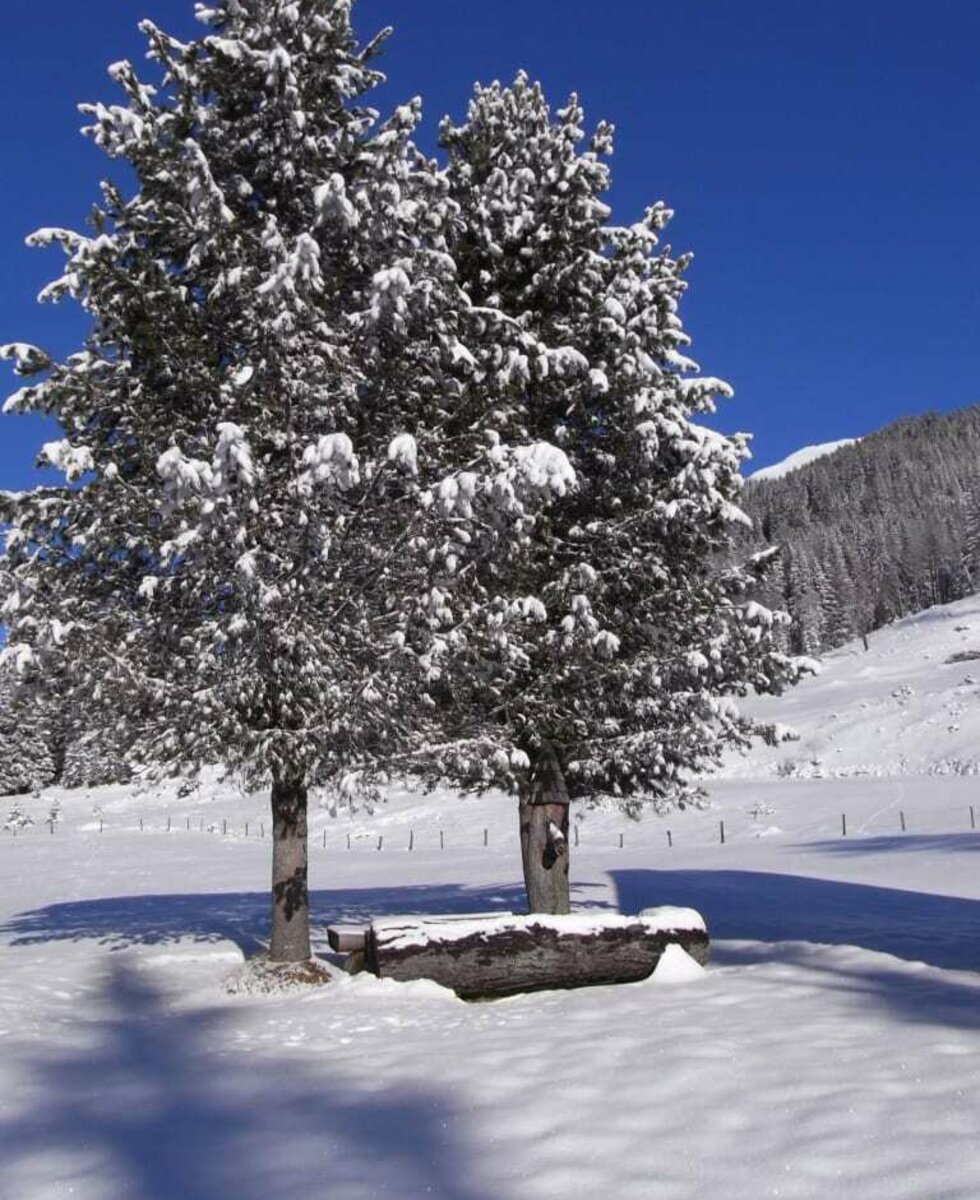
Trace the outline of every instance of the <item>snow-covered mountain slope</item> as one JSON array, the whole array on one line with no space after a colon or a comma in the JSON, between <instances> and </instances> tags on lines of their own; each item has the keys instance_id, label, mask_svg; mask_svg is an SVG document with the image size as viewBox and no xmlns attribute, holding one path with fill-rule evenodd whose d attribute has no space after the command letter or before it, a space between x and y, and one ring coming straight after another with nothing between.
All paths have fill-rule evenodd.
<instances>
[{"instance_id":1,"label":"snow-covered mountain slope","mask_svg":"<svg viewBox=\"0 0 980 1200\"><path fill-rule=\"evenodd\" d=\"M948 605L931 608L871 633L866 651L860 639L826 655L820 676L810 678L781 697L754 698L744 703L747 711L794 727L801 739L774 747L758 747L744 757L734 756L725 764L724 775L763 777L771 775L829 776L980 773L980 595Z\"/></svg>"},{"instance_id":2,"label":"snow-covered mountain slope","mask_svg":"<svg viewBox=\"0 0 980 1200\"><path fill-rule=\"evenodd\" d=\"M750 474L747 478L753 482L777 479L841 448L855 443L860 439L843 439L801 448L777 463L760 469Z\"/></svg>"}]
</instances>

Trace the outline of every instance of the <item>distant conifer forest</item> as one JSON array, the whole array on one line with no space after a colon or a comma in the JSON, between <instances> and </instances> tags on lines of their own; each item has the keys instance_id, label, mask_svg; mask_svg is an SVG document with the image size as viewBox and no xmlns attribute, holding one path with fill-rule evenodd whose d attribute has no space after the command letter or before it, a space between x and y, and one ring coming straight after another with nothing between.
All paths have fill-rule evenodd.
<instances>
[{"instance_id":1,"label":"distant conifer forest","mask_svg":"<svg viewBox=\"0 0 980 1200\"><path fill-rule=\"evenodd\" d=\"M980 405L945 414L928 413L895 423L777 479L747 483L742 504L754 522L754 539L781 548L781 564L766 578L762 599L771 606L785 608L794 620L786 633L793 652L819 654L910 613L962 598L980 588Z\"/></svg>"}]
</instances>

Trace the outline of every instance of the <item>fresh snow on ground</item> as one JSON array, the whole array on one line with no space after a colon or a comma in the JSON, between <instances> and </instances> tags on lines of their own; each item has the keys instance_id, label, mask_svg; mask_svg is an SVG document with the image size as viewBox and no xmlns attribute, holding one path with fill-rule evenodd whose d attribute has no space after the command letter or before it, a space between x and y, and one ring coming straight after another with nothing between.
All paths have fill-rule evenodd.
<instances>
[{"instance_id":1,"label":"fresh snow on ground","mask_svg":"<svg viewBox=\"0 0 980 1200\"><path fill-rule=\"evenodd\" d=\"M980 1195L977 1100L980 1083L980 856L980 785L964 765L980 755L979 685L964 681L972 664L945 665L949 655L980 646L980 601L965 601L911 618L828 657L823 674L780 701L754 702L801 732L801 741L729 761L705 808L632 822L611 811L577 813L570 838L576 911L587 915L676 904L703 913L714 943L708 970L671 953L648 982L467 1004L437 986L343 976L319 991L266 996L226 990L266 927L270 841L263 800L213 779L182 800L173 789L103 788L23 798L35 826L0 838L0 1196L14 1200L258 1200L274 1194L297 1200L437 1197L441 1200L574 1200L601 1193L617 1200L751 1200L774 1196L813 1200L973 1200ZM313 802L311 875L317 951L329 959L323 925L387 915L522 910L515 805L499 794L469 800L395 787L376 813L335 811L326 796ZM53 833L44 822L55 797L63 808Z\"/></svg>"},{"instance_id":2,"label":"fresh snow on ground","mask_svg":"<svg viewBox=\"0 0 980 1200\"><path fill-rule=\"evenodd\" d=\"M859 439L849 438L804 447L794 452L779 462L751 473L747 478L753 481L771 480L780 478L802 467L843 447L856 443Z\"/></svg>"},{"instance_id":3,"label":"fresh snow on ground","mask_svg":"<svg viewBox=\"0 0 980 1200\"><path fill-rule=\"evenodd\" d=\"M933 607L870 634L866 651L860 638L824 657L822 672L778 698L757 698L744 706L753 713L790 726L800 734L801 740L755 751L744 760L734 755L726 766L727 775L780 773L802 776L898 776L908 774L980 774L980 597L973 596L949 605Z\"/></svg>"}]
</instances>

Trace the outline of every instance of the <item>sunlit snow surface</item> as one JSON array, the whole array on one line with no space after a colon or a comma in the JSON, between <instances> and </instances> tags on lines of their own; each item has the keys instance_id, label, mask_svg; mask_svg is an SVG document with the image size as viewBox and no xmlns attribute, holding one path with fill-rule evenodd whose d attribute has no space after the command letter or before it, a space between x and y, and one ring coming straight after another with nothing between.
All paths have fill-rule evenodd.
<instances>
[{"instance_id":1,"label":"sunlit snow surface","mask_svg":"<svg viewBox=\"0 0 980 1200\"><path fill-rule=\"evenodd\" d=\"M926 610L869 634L866 651L860 638L825 657L822 671L779 698L754 699L744 706L748 711L792 727L801 735L800 740L757 750L745 760L733 756L724 768L727 774L755 775L781 773L799 776L891 776L931 774L980 775L980 595L955 603ZM980 800L979 779L975 789Z\"/></svg>"},{"instance_id":2,"label":"sunlit snow surface","mask_svg":"<svg viewBox=\"0 0 980 1200\"><path fill-rule=\"evenodd\" d=\"M269 846L262 800L213 783L189 799L122 789L67 793L54 834L43 823L50 797L25 801L37 824L21 836L0 836L0 1196L18 1200L251 1200L276 1195L296 1200L613 1198L617 1200L750 1200L772 1196L827 1200L973 1200L980 1195L977 1098L980 1088L980 841L969 820L980 816L980 781L968 775L919 775L910 768L980 752L977 687L962 682L971 664L943 665L949 654L980 643L980 604L968 601L912 619L829 658L824 675L786 699L783 719L801 729L803 739L730 765L707 810L630 822L612 813L588 813L570 837L576 908L583 914L675 904L703 912L713 939L713 961L702 974L672 955L649 982L467 1005L437 986L344 977L318 993L229 997L223 985L265 930ZM396 789L373 816L313 810L311 867L318 949L326 954L323 923L389 914L521 910L516 818L510 799L463 800Z\"/></svg>"},{"instance_id":3,"label":"sunlit snow surface","mask_svg":"<svg viewBox=\"0 0 980 1200\"><path fill-rule=\"evenodd\" d=\"M779 479L817 459L830 454L843 447L854 444L861 439L842 439L805 447L794 452L779 462L751 473L748 478L756 482L766 480Z\"/></svg>"}]
</instances>

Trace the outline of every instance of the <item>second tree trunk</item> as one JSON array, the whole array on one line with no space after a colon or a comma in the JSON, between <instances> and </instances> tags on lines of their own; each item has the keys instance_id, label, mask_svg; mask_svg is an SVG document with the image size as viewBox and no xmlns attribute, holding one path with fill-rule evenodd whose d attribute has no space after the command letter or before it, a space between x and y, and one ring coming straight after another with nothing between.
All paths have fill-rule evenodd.
<instances>
[{"instance_id":1,"label":"second tree trunk","mask_svg":"<svg viewBox=\"0 0 980 1200\"><path fill-rule=\"evenodd\" d=\"M529 786L521 795L519 805L520 834L524 876L529 912L564 914L570 912L568 837L569 827L569 796L557 755L551 743L543 742L537 755Z\"/></svg>"}]
</instances>

